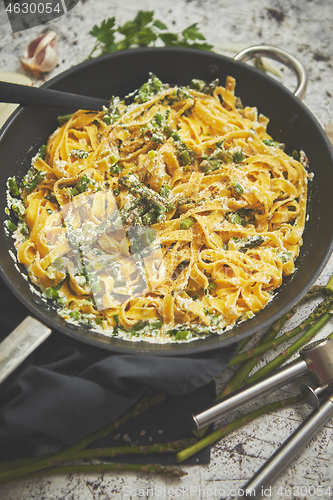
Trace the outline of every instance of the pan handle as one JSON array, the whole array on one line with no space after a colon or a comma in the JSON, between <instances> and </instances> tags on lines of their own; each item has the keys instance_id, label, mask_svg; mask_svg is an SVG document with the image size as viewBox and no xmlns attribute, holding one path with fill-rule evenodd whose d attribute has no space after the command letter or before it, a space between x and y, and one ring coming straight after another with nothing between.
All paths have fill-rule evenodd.
<instances>
[{"instance_id":1,"label":"pan handle","mask_svg":"<svg viewBox=\"0 0 333 500\"><path fill-rule=\"evenodd\" d=\"M277 47L266 45L254 45L243 50L234 56L234 60L238 61L245 62L256 57L263 57L270 58L284 64L286 66L293 71L297 78L297 86L294 95L302 100L305 95L308 82L308 74L306 68L299 60L289 53Z\"/></svg>"},{"instance_id":2,"label":"pan handle","mask_svg":"<svg viewBox=\"0 0 333 500\"><path fill-rule=\"evenodd\" d=\"M24 105L57 107L80 108L95 111L102 109L102 106L108 106L110 101L106 100L87 96L49 89L18 84L10 82L0 81L0 102L13 103Z\"/></svg>"},{"instance_id":3,"label":"pan handle","mask_svg":"<svg viewBox=\"0 0 333 500\"><path fill-rule=\"evenodd\" d=\"M0 344L0 384L4 381L6 377L10 375L28 356L36 348L50 335L51 330L35 319L29 316L28 315Z\"/></svg>"}]
</instances>

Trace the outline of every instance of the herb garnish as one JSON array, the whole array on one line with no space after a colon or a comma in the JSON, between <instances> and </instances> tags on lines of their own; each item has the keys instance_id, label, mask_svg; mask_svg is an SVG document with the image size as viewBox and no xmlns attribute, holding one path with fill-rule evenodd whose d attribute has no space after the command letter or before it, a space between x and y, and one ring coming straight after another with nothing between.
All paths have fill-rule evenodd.
<instances>
[{"instance_id":1,"label":"herb garnish","mask_svg":"<svg viewBox=\"0 0 333 500\"><path fill-rule=\"evenodd\" d=\"M93 54L101 55L126 49L138 47L145 47L153 45L158 41L163 43L165 46L184 47L190 47L205 50L210 50L214 47L206 42L206 38L200 31L196 22L186 28L179 34L168 31L168 27L161 21L154 18L154 11L146 11L140 10L135 17L133 21L128 21L117 27L115 25L115 17L104 19L100 25L94 25L89 34L96 38L94 46L87 59L92 58ZM115 39L120 36L119 40Z\"/></svg>"}]
</instances>

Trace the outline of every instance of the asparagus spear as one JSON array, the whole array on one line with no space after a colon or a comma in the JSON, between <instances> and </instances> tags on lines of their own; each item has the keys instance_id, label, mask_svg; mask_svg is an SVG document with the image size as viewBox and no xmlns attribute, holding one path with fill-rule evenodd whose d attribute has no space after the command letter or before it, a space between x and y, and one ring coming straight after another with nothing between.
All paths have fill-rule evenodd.
<instances>
[{"instance_id":1,"label":"asparagus spear","mask_svg":"<svg viewBox=\"0 0 333 500\"><path fill-rule=\"evenodd\" d=\"M90 443L107 434L130 418L139 414L153 404L158 402L167 396L159 394L154 397L145 398L126 414L115 422L64 451L54 455L40 458L36 457L25 460L10 462L1 466L0 481L4 481L23 476L27 477L85 471L89 472L93 471L102 473L113 470L138 470L153 473L160 473L180 477L185 474L182 470L169 467L164 467L147 465L143 466L135 464L113 464L66 466L49 468L49 466L65 460L100 456L115 456L119 454L173 451L179 446L186 444L186 440L170 444L162 445L158 444L145 447L127 447L83 450ZM301 396L294 397L267 405L242 417L214 432L181 451L177 455L177 461L182 462L205 447L220 439L232 431L263 414L281 407L301 400ZM325 312L315 324L315 318L319 317L313 313L304 323L312 325L304 335L282 354L282 362L308 341L330 318L330 312ZM267 340L269 336L274 336L294 311L292 310L276 322L264 338L264 345L268 344ZM317 309L323 313L323 307L330 309L333 299L330 295ZM333 288L333 276L325 288L326 293L332 294ZM311 294L317 295L323 291L323 287L317 287ZM12 470L7 469L12 465L18 468ZM333 337L333 333L328 336Z\"/></svg>"},{"instance_id":2,"label":"asparagus spear","mask_svg":"<svg viewBox=\"0 0 333 500\"><path fill-rule=\"evenodd\" d=\"M165 443L156 443L149 445L128 446L124 446L105 448L95 448L83 450L75 455L72 459L94 458L99 457L115 457L125 455L143 454L146 455L153 453L170 453L177 452L195 443L197 438L188 438Z\"/></svg>"},{"instance_id":3,"label":"asparagus spear","mask_svg":"<svg viewBox=\"0 0 333 500\"><path fill-rule=\"evenodd\" d=\"M173 203L169 201L158 193L141 183L135 175L131 173L127 174L129 175L124 176L119 179L119 183L126 187L132 194L138 194L142 200L146 201L151 207L155 209L158 213L162 214L173 209Z\"/></svg>"},{"instance_id":4,"label":"asparagus spear","mask_svg":"<svg viewBox=\"0 0 333 500\"><path fill-rule=\"evenodd\" d=\"M297 328L278 338L276 343L273 341L285 323L292 317L295 312L297 307L301 305L305 302L325 292L328 294L332 293L333 281L332 277L325 287L320 285L312 287L297 305L276 321L261 339L256 347L243 353L239 354L240 349L245 346L249 339L244 339L246 343L239 347L234 357L230 362L228 366L232 366L239 363L243 363L223 390L214 400L218 400L225 396L230 394L240 388L263 354L280 343L284 342L301 331ZM193 432L196 436L201 437L206 433L208 426L200 430L194 429ZM317 319L325 311L325 307L321 304L317 309L318 314ZM305 327L310 321L308 317L305 321ZM312 315L314 317L315 311Z\"/></svg>"},{"instance_id":5,"label":"asparagus spear","mask_svg":"<svg viewBox=\"0 0 333 500\"><path fill-rule=\"evenodd\" d=\"M243 363L223 390L219 393L215 399L217 401L225 396L230 394L240 388L254 367L261 358L262 354L268 350L267 343L274 339L286 321L294 314L296 307L295 307L276 321L262 338L254 349L246 351L243 353L234 355L228 366L232 366L242 361ZM207 426L199 430L194 428L193 433L198 437L203 437L209 426ZM264 347L263 352L260 352L260 348ZM254 352L253 356L249 355Z\"/></svg>"},{"instance_id":6,"label":"asparagus spear","mask_svg":"<svg viewBox=\"0 0 333 500\"><path fill-rule=\"evenodd\" d=\"M177 462L180 463L197 453L201 450L221 439L228 434L258 417L278 409L295 403L301 400L303 396L294 396L287 399L278 401L264 406L253 411L220 428L204 437L191 446L177 453Z\"/></svg>"},{"instance_id":7,"label":"asparagus spear","mask_svg":"<svg viewBox=\"0 0 333 500\"><path fill-rule=\"evenodd\" d=\"M16 180L14 176L13 177L9 177L7 180L7 185L9 189L11 195L16 197L20 195L20 191Z\"/></svg>"},{"instance_id":8,"label":"asparagus spear","mask_svg":"<svg viewBox=\"0 0 333 500\"><path fill-rule=\"evenodd\" d=\"M58 453L42 458L36 462L31 463L8 471L0 471L0 483L6 481L30 474L54 466L59 463L72 458L77 453L84 449L90 444L99 439L107 435L122 424L130 419L142 413L150 407L151 405L156 404L165 399L166 395L162 393L158 393L146 397L141 400L131 409L121 417L105 427L91 434L77 443Z\"/></svg>"},{"instance_id":9,"label":"asparagus spear","mask_svg":"<svg viewBox=\"0 0 333 500\"><path fill-rule=\"evenodd\" d=\"M229 364L229 367L239 363L243 363L230 381L216 399L219 399L231 393L239 388L260 359L263 353L275 346L279 344L272 345L272 343L286 322L293 316L296 311L296 308L302 305L306 302L322 294L326 291L327 294L330 290L329 281L326 286L318 285L312 287L301 300L300 302L284 315L276 321L260 340L255 348L240 354L239 353L245 346L249 339L243 339L247 342L239 345L236 354ZM293 336L289 331L289 339ZM296 336L299 332L295 332ZM285 340L281 339L281 343Z\"/></svg>"},{"instance_id":10,"label":"asparagus spear","mask_svg":"<svg viewBox=\"0 0 333 500\"><path fill-rule=\"evenodd\" d=\"M22 185L25 190L29 193L31 193L40 182L46 177L47 173L48 172L41 171L35 168L36 167L31 167L28 172L24 177L22 181Z\"/></svg>"},{"instance_id":11,"label":"asparagus spear","mask_svg":"<svg viewBox=\"0 0 333 500\"><path fill-rule=\"evenodd\" d=\"M276 338L268 341L266 336L263 337L263 343L260 342L258 346L250 350L244 352L237 355L230 361L229 366L232 366L239 363L255 357L260 356L269 350L274 348L292 338L297 335L301 332L307 327L313 325L323 314L329 310L332 304L331 298L327 297L302 323L293 329Z\"/></svg>"},{"instance_id":12,"label":"asparagus spear","mask_svg":"<svg viewBox=\"0 0 333 500\"><path fill-rule=\"evenodd\" d=\"M318 285L313 286L306 294L297 305L297 307L298 307L302 305L309 300L310 300L324 293L328 294L329 290L328 285L329 287L329 281L326 286Z\"/></svg>"},{"instance_id":13,"label":"asparagus spear","mask_svg":"<svg viewBox=\"0 0 333 500\"><path fill-rule=\"evenodd\" d=\"M294 313L296 308L302 305L309 300L314 298L322 294L326 291L327 294L327 290L328 284L326 287L321 285L314 285L307 293L296 306L285 315L278 319L274 325L270 328L275 330L277 335L279 330L282 328L286 320L290 318ZM237 347L236 354L243 350L247 344L253 337L245 338L240 341Z\"/></svg>"},{"instance_id":14,"label":"asparagus spear","mask_svg":"<svg viewBox=\"0 0 333 500\"><path fill-rule=\"evenodd\" d=\"M178 478L184 477L187 473L177 466L166 466L151 464L147 464L143 465L139 464L115 463L110 463L106 464L102 463L103 464L85 464L61 466L55 466L51 468L47 468L34 473L28 474L23 477L25 479L30 479L36 477L55 475L60 475L76 473L87 473L104 474L110 472L126 471L143 472Z\"/></svg>"},{"instance_id":15,"label":"asparagus spear","mask_svg":"<svg viewBox=\"0 0 333 500\"><path fill-rule=\"evenodd\" d=\"M237 354L243 350L250 341L254 338L255 334L251 336L243 338L238 344L236 350L236 354Z\"/></svg>"},{"instance_id":16,"label":"asparagus spear","mask_svg":"<svg viewBox=\"0 0 333 500\"><path fill-rule=\"evenodd\" d=\"M254 349L235 355L233 359L230 362L228 366L232 366L240 362L244 361L243 365L239 369L232 379L224 389L217 397L216 400L238 389L260 359L261 355L260 348L261 348L274 340L278 333L285 323L294 313L296 308L294 308L288 312L275 322L262 338Z\"/></svg>"},{"instance_id":17,"label":"asparagus spear","mask_svg":"<svg viewBox=\"0 0 333 500\"><path fill-rule=\"evenodd\" d=\"M97 241L98 237L102 234L112 225L115 229L120 227L122 223L132 226L143 224L143 217L151 215L152 210L156 216L156 220L152 220L153 217L147 218L147 224L154 222L158 222L165 218L165 211L171 207L170 203L164 198L154 191L141 184L133 174L129 174L129 176L124 176L118 180L127 187L131 185L126 179L130 177L131 183L134 178L135 180L134 186L135 192L141 193L140 187L136 186L142 186L144 194L139 198L127 209L116 210L110 214L97 226L92 229L87 236L81 230L68 232L66 236L70 245L74 248L80 247L82 253L87 252L90 247ZM159 203L160 198L165 205Z\"/></svg>"},{"instance_id":18,"label":"asparagus spear","mask_svg":"<svg viewBox=\"0 0 333 500\"><path fill-rule=\"evenodd\" d=\"M327 306L328 311L323 314L316 322L314 321L306 332L289 347L270 362L246 380L246 383L251 383L265 376L269 373L274 369L278 367L282 364L311 340L322 327L331 319L332 315L330 311L332 304L332 297L327 297L324 302L327 301L328 307Z\"/></svg>"},{"instance_id":19,"label":"asparagus spear","mask_svg":"<svg viewBox=\"0 0 333 500\"><path fill-rule=\"evenodd\" d=\"M298 306L301 305L308 300L313 298L326 292L327 299L320 304L316 309L310 316L309 326L313 324L312 319L316 320L315 316L317 316L317 320L319 318L326 306L327 308L324 314L328 314L332 304L333 303L329 301L333 293L333 274L325 286L317 285L318 286L313 286L301 300L298 304ZM330 316L329 315L323 318L323 325L329 320ZM273 359L272 369L281 362L279 361L274 361ZM312 335L310 328L307 334ZM314 329L313 336L318 330ZM284 353L282 353L280 359L281 360ZM305 338L305 344L307 341L305 336ZM308 340L313 337L310 336ZM320 324L318 329L321 328ZM300 341L304 337L301 337ZM260 373L258 377L259 379Z\"/></svg>"},{"instance_id":20,"label":"asparagus spear","mask_svg":"<svg viewBox=\"0 0 333 500\"><path fill-rule=\"evenodd\" d=\"M84 449L71 456L70 461L90 458L113 457L128 455L134 455L141 454L146 455L154 453L164 454L165 453L174 453L193 445L197 440L196 438L188 438L165 443L156 443L149 445L127 446L96 448L90 448ZM27 465L49 457L46 455L43 456L31 457L0 463L0 471L9 470Z\"/></svg>"},{"instance_id":21,"label":"asparagus spear","mask_svg":"<svg viewBox=\"0 0 333 500\"><path fill-rule=\"evenodd\" d=\"M139 197L127 210L120 209L120 213L121 219L125 224L133 226L142 224L142 216L148 212L149 208Z\"/></svg>"}]
</instances>

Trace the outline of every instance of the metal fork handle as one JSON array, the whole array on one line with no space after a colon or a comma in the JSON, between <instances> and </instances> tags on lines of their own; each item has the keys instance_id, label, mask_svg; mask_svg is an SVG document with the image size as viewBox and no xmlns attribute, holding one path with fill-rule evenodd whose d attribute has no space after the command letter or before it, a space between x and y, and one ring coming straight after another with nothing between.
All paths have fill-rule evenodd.
<instances>
[{"instance_id":1,"label":"metal fork handle","mask_svg":"<svg viewBox=\"0 0 333 500\"><path fill-rule=\"evenodd\" d=\"M313 411L307 418L270 458L245 485L241 490L246 492L245 497L247 496L253 499L260 498L266 486L270 486L278 476L292 461L299 453L311 440L321 428L327 422L333 417L333 392L329 397L323 401L319 408ZM236 500L244 499L244 495L238 498Z\"/></svg>"},{"instance_id":2,"label":"metal fork handle","mask_svg":"<svg viewBox=\"0 0 333 500\"><path fill-rule=\"evenodd\" d=\"M289 364L285 367L275 371L275 373L268 377L258 382L251 384L245 389L241 389L226 398L222 401L211 408L193 417L196 427L200 429L212 423L225 414L241 407L251 401L255 401L259 397L263 396L283 386L304 375L308 372L308 365L302 358Z\"/></svg>"}]
</instances>

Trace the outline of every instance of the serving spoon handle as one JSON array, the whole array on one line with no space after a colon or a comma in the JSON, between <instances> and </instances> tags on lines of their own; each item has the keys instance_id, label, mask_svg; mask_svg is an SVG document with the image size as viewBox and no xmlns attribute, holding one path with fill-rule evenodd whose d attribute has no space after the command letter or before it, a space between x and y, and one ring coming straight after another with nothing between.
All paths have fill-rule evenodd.
<instances>
[{"instance_id":1,"label":"serving spoon handle","mask_svg":"<svg viewBox=\"0 0 333 500\"><path fill-rule=\"evenodd\" d=\"M96 111L101 110L103 105L108 106L109 102L108 100L54 90L0 81L0 102L37 106L56 107L64 107Z\"/></svg>"}]
</instances>

